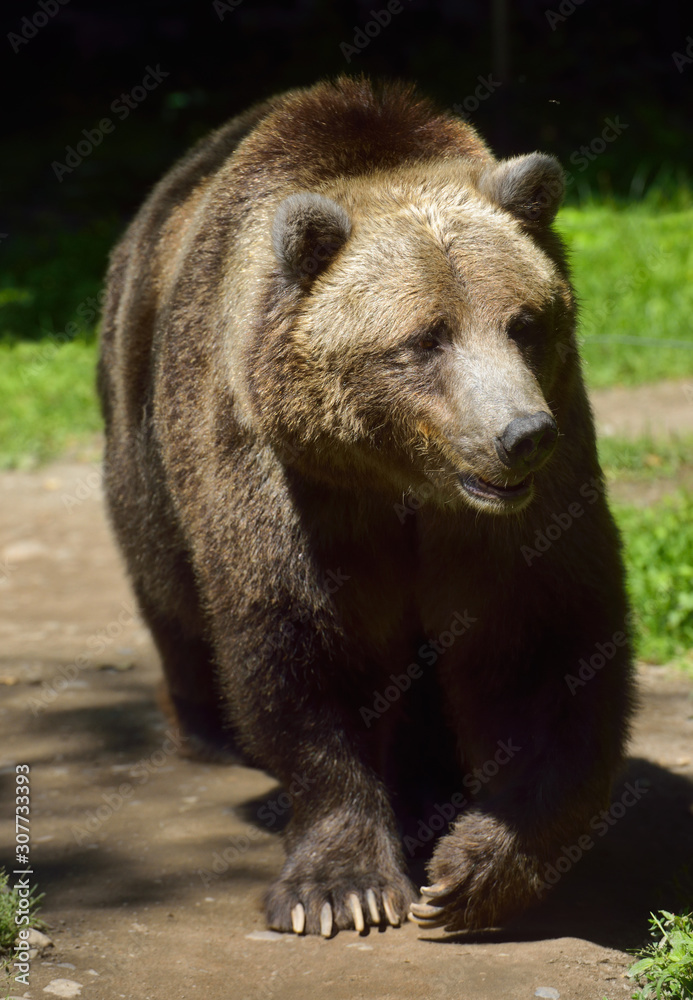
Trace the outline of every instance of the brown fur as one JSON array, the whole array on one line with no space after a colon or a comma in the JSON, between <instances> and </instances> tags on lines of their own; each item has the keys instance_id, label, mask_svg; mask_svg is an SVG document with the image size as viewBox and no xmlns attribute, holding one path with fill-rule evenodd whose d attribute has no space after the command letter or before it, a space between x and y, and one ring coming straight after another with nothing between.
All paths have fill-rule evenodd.
<instances>
[{"instance_id":1,"label":"brown fur","mask_svg":"<svg viewBox=\"0 0 693 1000\"><path fill-rule=\"evenodd\" d=\"M487 926L506 919L537 897L543 869L608 800L611 779L620 765L629 709L629 653L626 645L574 695L563 678L624 627L627 612L617 534L605 503L592 421L573 341L575 306L563 250L550 225L563 189L556 161L537 155L498 163L471 127L436 110L407 88L343 79L272 98L202 141L156 188L112 255L98 380L107 424L106 485L111 515L141 607L161 653L172 705L186 730L266 768L287 784L299 773L311 789L297 799L286 836L287 864L266 900L269 925L290 931L292 906L304 904L308 932L317 932L322 904L331 902L336 928L354 926L347 896L358 894L368 923L366 892L385 893L401 919L413 898L398 832L414 829L508 738L521 747L438 841L429 870L442 887L433 921L454 928ZM414 661L422 644L445 632L455 611L476 620L372 726L364 708ZM509 469L498 443L513 421L538 413L560 431L557 445L543 437L541 454ZM584 510L548 549L529 564L522 551L576 501ZM527 491L519 501L476 496L469 482Z\"/></svg>"}]
</instances>

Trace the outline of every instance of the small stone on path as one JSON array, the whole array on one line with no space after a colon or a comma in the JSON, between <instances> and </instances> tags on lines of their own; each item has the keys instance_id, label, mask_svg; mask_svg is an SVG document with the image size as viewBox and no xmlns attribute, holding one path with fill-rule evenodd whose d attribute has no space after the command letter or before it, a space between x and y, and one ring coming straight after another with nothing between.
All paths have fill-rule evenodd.
<instances>
[{"instance_id":1,"label":"small stone on path","mask_svg":"<svg viewBox=\"0 0 693 1000\"><path fill-rule=\"evenodd\" d=\"M54 979L43 990L44 993L48 993L63 998L72 998L77 997L81 994L82 984L72 980L66 979Z\"/></svg>"},{"instance_id":2,"label":"small stone on path","mask_svg":"<svg viewBox=\"0 0 693 1000\"><path fill-rule=\"evenodd\" d=\"M28 946L41 952L46 949L53 946L53 942L48 935L34 928L29 928L25 939Z\"/></svg>"}]
</instances>

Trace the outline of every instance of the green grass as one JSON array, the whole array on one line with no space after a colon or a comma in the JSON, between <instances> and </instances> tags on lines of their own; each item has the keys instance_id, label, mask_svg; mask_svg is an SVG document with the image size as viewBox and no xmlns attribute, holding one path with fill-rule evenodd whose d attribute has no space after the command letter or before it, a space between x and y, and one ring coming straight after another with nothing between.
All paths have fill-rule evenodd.
<instances>
[{"instance_id":1,"label":"green grass","mask_svg":"<svg viewBox=\"0 0 693 1000\"><path fill-rule=\"evenodd\" d=\"M599 440L599 450L600 462L608 480L634 481L651 480L662 477L672 478L685 469L693 467L693 435L659 438L644 436L633 440L613 437L604 437Z\"/></svg>"},{"instance_id":2,"label":"green grass","mask_svg":"<svg viewBox=\"0 0 693 1000\"><path fill-rule=\"evenodd\" d=\"M122 225L116 220L104 220L79 233L69 233L56 225L52 235L33 242L15 238L2 242L0 262L0 382L10 403L0 421L0 466L7 467L27 461L48 459L93 432L98 425L87 361L87 343L94 339L98 296L106 266L108 250ZM576 286L582 303L580 331L588 381L593 386L639 383L666 377L693 376L693 335L689 318L693 313L693 243L689 236L693 223L693 208L669 211L648 202L626 207L588 204L580 208L569 207L560 212L558 225L571 246ZM16 383L17 367L27 358L13 346L26 340L40 343L50 337L61 343L72 337L85 341L80 348L61 347L47 366L29 382ZM41 426L48 406L51 426ZM69 366L75 364L69 392ZM635 343L621 342L622 337L637 338Z\"/></svg>"},{"instance_id":3,"label":"green grass","mask_svg":"<svg viewBox=\"0 0 693 1000\"><path fill-rule=\"evenodd\" d=\"M71 232L57 221L39 239L12 235L0 244L0 381L6 404L0 423L0 465L5 467L52 457L92 433L98 426L88 362L95 352L86 345L93 340L98 310L97 297L101 288L109 249L122 227L120 219L97 220L83 231ZM582 303L581 332L588 381L595 387L617 383L633 384L665 377L693 375L693 335L689 327L693 308L693 208L686 207L673 211L651 199L629 206L587 204L579 208L567 207L560 213L558 225L571 246L576 286ZM27 357L21 344L30 340L43 348L47 337L61 343L73 338L82 345L61 347L42 369L27 380L16 380ZM638 338L634 344L621 342L622 337ZM666 346L670 340L685 346Z\"/></svg>"},{"instance_id":4,"label":"green grass","mask_svg":"<svg viewBox=\"0 0 693 1000\"><path fill-rule=\"evenodd\" d=\"M102 427L94 389L94 368L96 355L95 332L100 307L98 299L110 249L123 225L117 219L98 220L81 232L70 232L57 220L40 237L10 236L0 246L0 391L3 405L0 411L0 468L29 467L85 446Z\"/></svg>"},{"instance_id":5,"label":"green grass","mask_svg":"<svg viewBox=\"0 0 693 1000\"><path fill-rule=\"evenodd\" d=\"M639 657L650 662L662 663L674 660L693 668L693 530L693 494L677 488L677 476L693 469L693 437L678 438L622 440L617 438L602 438L599 443L600 459L608 482L652 482L656 479L663 480L671 491L664 499L650 506L613 502L611 506L622 533L630 595L637 622L637 650Z\"/></svg>"},{"instance_id":6,"label":"green grass","mask_svg":"<svg viewBox=\"0 0 693 1000\"><path fill-rule=\"evenodd\" d=\"M122 225L114 219L97 222L75 234L56 224L42 240L7 238L0 247L0 468L29 467L89 444L101 427L94 386L96 303L106 265L108 251ZM587 377L591 385L632 384L670 377L693 377L693 334L689 326L693 309L693 210L689 199L679 199L677 211L668 203L651 199L627 206L591 203L562 209L557 223L571 247L575 281L581 301L581 334ZM655 662L684 657L693 646L693 533L680 529L693 521L693 499L683 494L648 510L620 504L615 511L623 532L632 598L641 624L640 655ZM669 478L674 489L676 476L691 465L692 439L622 441L606 438L600 442L601 457L609 480Z\"/></svg>"},{"instance_id":7,"label":"green grass","mask_svg":"<svg viewBox=\"0 0 693 1000\"><path fill-rule=\"evenodd\" d=\"M0 398L4 401L0 411L0 468L26 468L46 461L66 451L83 447L102 427L94 386L95 344L77 340L58 347L51 339L35 342L21 342L0 345Z\"/></svg>"},{"instance_id":8,"label":"green grass","mask_svg":"<svg viewBox=\"0 0 693 1000\"><path fill-rule=\"evenodd\" d=\"M629 590L638 625L638 655L649 662L664 663L674 659L693 666L693 533L689 528L693 521L693 494L679 492L650 507L642 508L629 505L611 505L622 533Z\"/></svg>"},{"instance_id":9,"label":"green grass","mask_svg":"<svg viewBox=\"0 0 693 1000\"><path fill-rule=\"evenodd\" d=\"M0 244L0 343L19 340L39 340L49 336L69 339L74 336L93 337L98 311L97 297L102 286L110 249L122 227L117 220L101 220L78 232L70 232L58 220L46 227L46 232L34 237L11 235Z\"/></svg>"},{"instance_id":10,"label":"green grass","mask_svg":"<svg viewBox=\"0 0 693 1000\"><path fill-rule=\"evenodd\" d=\"M11 949L17 936L18 928L15 918L19 912L20 897L16 888L8 886L8 875L0 868L0 954ZM30 926L40 930L44 925L38 916L38 911L42 895L38 896L32 887L29 898L29 908Z\"/></svg>"},{"instance_id":11,"label":"green grass","mask_svg":"<svg viewBox=\"0 0 693 1000\"><path fill-rule=\"evenodd\" d=\"M693 375L693 335L690 318L693 313L693 241L689 238L693 224L693 209L667 212L642 203L625 207L590 205L580 208L563 208L556 224L570 246L574 280L580 303L579 337L588 382L593 387L621 384L632 385L665 378Z\"/></svg>"},{"instance_id":12,"label":"green grass","mask_svg":"<svg viewBox=\"0 0 693 1000\"><path fill-rule=\"evenodd\" d=\"M654 942L643 951L640 960L629 969L629 977L640 981L641 987L631 995L632 1000L693 1000L693 918L691 914L675 915L667 911L659 911L659 915L651 914L650 925L651 936Z\"/></svg>"}]
</instances>

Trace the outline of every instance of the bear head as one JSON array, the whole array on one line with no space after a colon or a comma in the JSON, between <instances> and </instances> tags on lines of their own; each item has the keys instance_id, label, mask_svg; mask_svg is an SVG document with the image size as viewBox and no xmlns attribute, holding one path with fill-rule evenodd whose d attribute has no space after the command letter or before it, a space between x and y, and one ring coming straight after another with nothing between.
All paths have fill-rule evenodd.
<instances>
[{"instance_id":1,"label":"bear head","mask_svg":"<svg viewBox=\"0 0 693 1000\"><path fill-rule=\"evenodd\" d=\"M284 456L314 477L343 485L351 480L400 494L428 483L427 496L443 505L462 505L493 514L516 513L532 501L536 480L549 465L559 439L554 402L568 391L557 384L576 364L566 364L559 345L573 342L575 306L562 246L550 227L563 195L563 170L554 158L536 153L507 160L474 162L453 158L343 178L315 190L294 192L277 206L270 235L274 265L264 327L254 342L251 375L256 407L271 440L284 442Z\"/></svg>"}]
</instances>

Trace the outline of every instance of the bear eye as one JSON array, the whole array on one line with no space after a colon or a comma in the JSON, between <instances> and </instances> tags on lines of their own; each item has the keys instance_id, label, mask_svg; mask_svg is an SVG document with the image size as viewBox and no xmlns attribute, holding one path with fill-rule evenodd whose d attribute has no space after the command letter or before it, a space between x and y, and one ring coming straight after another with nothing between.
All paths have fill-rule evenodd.
<instances>
[{"instance_id":1,"label":"bear eye","mask_svg":"<svg viewBox=\"0 0 693 1000\"><path fill-rule=\"evenodd\" d=\"M415 337L413 346L418 350L427 353L434 351L442 347L443 340L445 335L445 327L443 323L438 323L433 327L425 331L420 333Z\"/></svg>"},{"instance_id":2,"label":"bear eye","mask_svg":"<svg viewBox=\"0 0 693 1000\"><path fill-rule=\"evenodd\" d=\"M433 334L425 334L419 338L417 346L423 350L428 351L436 349L439 345L439 341Z\"/></svg>"},{"instance_id":3,"label":"bear eye","mask_svg":"<svg viewBox=\"0 0 693 1000\"><path fill-rule=\"evenodd\" d=\"M507 330L508 336L514 339L520 338L528 333L533 324L533 318L526 316L518 316L509 323Z\"/></svg>"}]
</instances>

